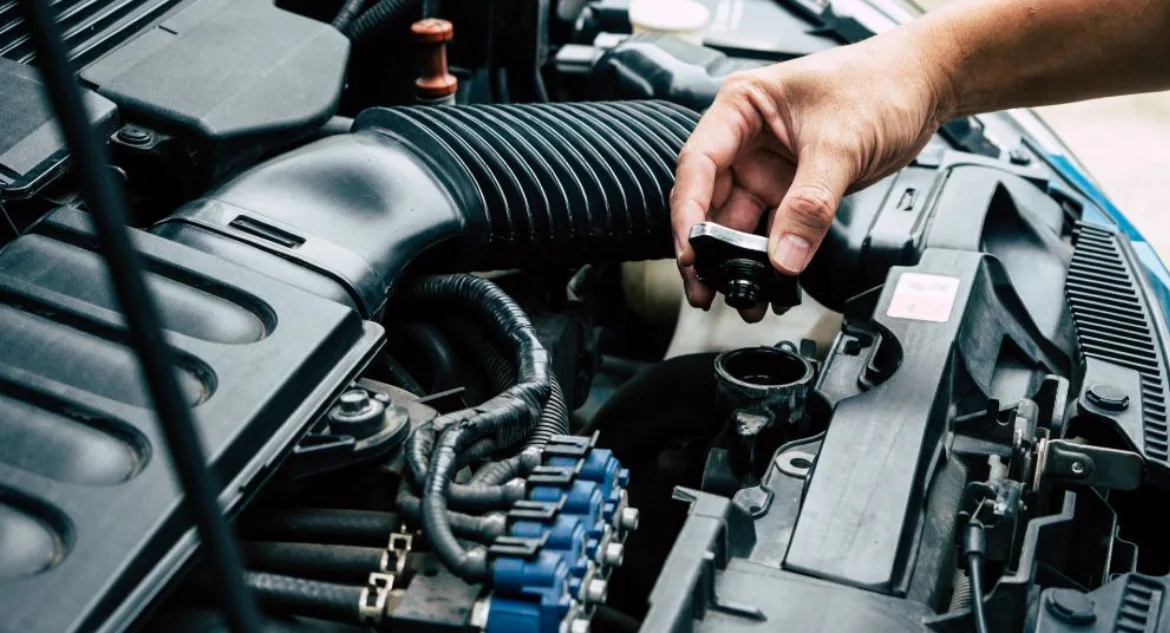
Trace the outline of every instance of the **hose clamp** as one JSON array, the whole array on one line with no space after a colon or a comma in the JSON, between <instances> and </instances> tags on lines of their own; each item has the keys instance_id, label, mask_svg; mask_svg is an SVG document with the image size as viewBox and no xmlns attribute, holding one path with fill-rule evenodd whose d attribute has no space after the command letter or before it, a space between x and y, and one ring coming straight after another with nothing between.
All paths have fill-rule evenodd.
<instances>
[{"instance_id":1,"label":"hose clamp","mask_svg":"<svg viewBox=\"0 0 1170 633\"><path fill-rule=\"evenodd\" d=\"M395 576L390 574L374 572L369 575L366 585L361 592L359 606L359 618L363 626L377 627L385 617L391 592L394 586Z\"/></svg>"},{"instance_id":2,"label":"hose clamp","mask_svg":"<svg viewBox=\"0 0 1170 633\"><path fill-rule=\"evenodd\" d=\"M391 533L386 551L382 558L381 572L398 576L404 573L412 549L413 535L406 533Z\"/></svg>"}]
</instances>

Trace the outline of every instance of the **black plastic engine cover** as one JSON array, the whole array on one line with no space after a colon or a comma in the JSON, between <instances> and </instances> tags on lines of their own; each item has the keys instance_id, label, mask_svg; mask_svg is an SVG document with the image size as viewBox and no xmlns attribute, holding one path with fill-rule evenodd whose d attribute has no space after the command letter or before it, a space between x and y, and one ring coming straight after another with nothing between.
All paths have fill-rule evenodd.
<instances>
[{"instance_id":1,"label":"black plastic engine cover","mask_svg":"<svg viewBox=\"0 0 1170 633\"><path fill-rule=\"evenodd\" d=\"M94 252L87 214L61 208L0 252L0 489L0 613L4 614L4 632L121 631L177 571L196 546L196 534L180 506L181 493L168 465L168 457L100 255ZM136 231L135 240L145 258L170 341L178 353L180 387L192 406L205 449L223 488L221 502L231 513L252 493L297 438L382 344L381 327L361 320L355 311L176 243Z\"/></svg>"},{"instance_id":2,"label":"black plastic engine cover","mask_svg":"<svg viewBox=\"0 0 1170 633\"><path fill-rule=\"evenodd\" d=\"M324 123L337 109L349 54L349 40L330 25L277 8L271 0L200 0L189 4L86 68L81 77L99 93L117 104L125 118L183 138L213 178L276 145L291 140Z\"/></svg>"}]
</instances>

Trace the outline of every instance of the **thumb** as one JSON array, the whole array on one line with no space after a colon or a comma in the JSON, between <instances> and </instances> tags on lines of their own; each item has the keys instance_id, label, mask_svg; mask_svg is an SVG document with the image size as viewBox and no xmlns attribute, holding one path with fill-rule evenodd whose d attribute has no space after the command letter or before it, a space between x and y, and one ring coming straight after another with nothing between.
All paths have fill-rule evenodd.
<instances>
[{"instance_id":1,"label":"thumb","mask_svg":"<svg viewBox=\"0 0 1170 633\"><path fill-rule=\"evenodd\" d=\"M772 265L782 272L793 275L803 272L831 225L843 195L854 179L850 161L834 156L832 152L810 148L799 156L793 181L776 212L770 229L769 252Z\"/></svg>"}]
</instances>

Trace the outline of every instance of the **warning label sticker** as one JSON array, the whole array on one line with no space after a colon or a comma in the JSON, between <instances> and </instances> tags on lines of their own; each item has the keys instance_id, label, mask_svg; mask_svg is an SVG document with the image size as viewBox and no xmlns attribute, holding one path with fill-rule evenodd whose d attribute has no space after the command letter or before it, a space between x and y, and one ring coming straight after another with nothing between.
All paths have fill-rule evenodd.
<instances>
[{"instance_id":1,"label":"warning label sticker","mask_svg":"<svg viewBox=\"0 0 1170 633\"><path fill-rule=\"evenodd\" d=\"M887 313L888 317L912 320L936 322L945 322L949 320L960 285L960 279L956 277L910 273L901 273L897 283Z\"/></svg>"}]
</instances>

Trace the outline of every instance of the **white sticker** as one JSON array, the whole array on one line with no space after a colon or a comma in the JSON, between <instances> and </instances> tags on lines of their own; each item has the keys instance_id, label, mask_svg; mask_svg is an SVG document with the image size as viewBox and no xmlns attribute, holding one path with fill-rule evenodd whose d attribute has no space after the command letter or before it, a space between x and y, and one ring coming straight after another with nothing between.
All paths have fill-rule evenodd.
<instances>
[{"instance_id":1,"label":"white sticker","mask_svg":"<svg viewBox=\"0 0 1170 633\"><path fill-rule=\"evenodd\" d=\"M907 272L900 275L887 312L888 317L914 320L936 322L946 322L950 317L960 284L960 278L947 276L912 273Z\"/></svg>"}]
</instances>

